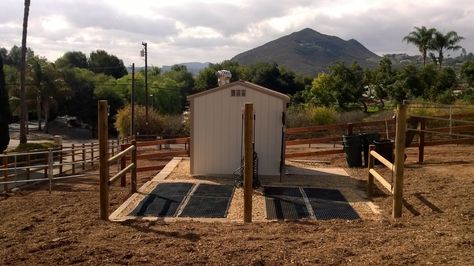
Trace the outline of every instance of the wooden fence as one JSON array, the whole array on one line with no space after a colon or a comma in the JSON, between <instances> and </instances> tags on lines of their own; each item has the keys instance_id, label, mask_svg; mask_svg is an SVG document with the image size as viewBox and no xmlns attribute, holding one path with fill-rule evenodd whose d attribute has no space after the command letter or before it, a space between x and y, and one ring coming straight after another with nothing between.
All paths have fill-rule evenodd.
<instances>
[{"instance_id":1,"label":"wooden fence","mask_svg":"<svg viewBox=\"0 0 474 266\"><path fill-rule=\"evenodd\" d=\"M99 143L85 143L81 144L62 145L51 149L20 153L10 153L0 154L2 165L0 171L3 172L0 176L0 185L3 185L3 191L7 192L16 185L48 180L55 180L68 178L78 176L78 173L83 173L88 169L92 168L97 164L99 157ZM112 156L119 151L119 147L120 140L110 140L108 153ZM32 178L36 172L42 172L42 179L36 175Z\"/></svg>"}]
</instances>

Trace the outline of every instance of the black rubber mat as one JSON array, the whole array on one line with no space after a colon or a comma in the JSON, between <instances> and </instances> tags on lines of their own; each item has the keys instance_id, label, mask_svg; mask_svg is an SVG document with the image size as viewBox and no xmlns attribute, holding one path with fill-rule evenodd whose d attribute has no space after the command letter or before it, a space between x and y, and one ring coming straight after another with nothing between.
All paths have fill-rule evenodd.
<instances>
[{"instance_id":1,"label":"black rubber mat","mask_svg":"<svg viewBox=\"0 0 474 266\"><path fill-rule=\"evenodd\" d=\"M347 219L345 220L361 219L357 213L347 201L340 191L331 189L311 188L304 188L304 191L308 198L311 206L314 212L316 219L326 220L333 219Z\"/></svg>"},{"instance_id":2,"label":"black rubber mat","mask_svg":"<svg viewBox=\"0 0 474 266\"><path fill-rule=\"evenodd\" d=\"M191 197L181 213L178 217L206 218L226 218L228 210L233 194L234 190L234 186L224 185L200 184Z\"/></svg>"},{"instance_id":3,"label":"black rubber mat","mask_svg":"<svg viewBox=\"0 0 474 266\"><path fill-rule=\"evenodd\" d=\"M158 185L152 192L143 199L140 203L130 214L136 216L170 217L175 216L178 208L183 200L190 190L193 184L189 183L163 183Z\"/></svg>"},{"instance_id":4,"label":"black rubber mat","mask_svg":"<svg viewBox=\"0 0 474 266\"><path fill-rule=\"evenodd\" d=\"M263 192L264 190L267 218L272 220L277 219L295 220L309 217L309 213L307 209L303 198L299 188L289 187L264 187Z\"/></svg>"},{"instance_id":5,"label":"black rubber mat","mask_svg":"<svg viewBox=\"0 0 474 266\"><path fill-rule=\"evenodd\" d=\"M319 199L323 200L338 201L347 202L347 201L343 195L341 194L339 190L330 189L314 188L303 188L303 189L309 200L315 200Z\"/></svg>"}]
</instances>

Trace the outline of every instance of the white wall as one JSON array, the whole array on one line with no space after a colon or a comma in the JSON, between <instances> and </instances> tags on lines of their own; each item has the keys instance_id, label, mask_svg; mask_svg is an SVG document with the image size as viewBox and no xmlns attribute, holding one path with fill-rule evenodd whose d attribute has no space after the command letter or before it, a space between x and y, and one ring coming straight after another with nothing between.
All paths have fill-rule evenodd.
<instances>
[{"instance_id":1,"label":"white wall","mask_svg":"<svg viewBox=\"0 0 474 266\"><path fill-rule=\"evenodd\" d=\"M284 104L283 100L244 86L238 84L218 91L193 98L192 109L193 114L192 137L193 146L191 159L193 167L192 175L208 175L231 174L240 166L241 150L242 118L242 108L246 102L253 102L256 116L255 132L256 140L256 149L259 159L259 175L278 175L279 171L281 154L282 114L284 110ZM246 97L231 97L231 89L246 89Z\"/></svg>"}]
</instances>

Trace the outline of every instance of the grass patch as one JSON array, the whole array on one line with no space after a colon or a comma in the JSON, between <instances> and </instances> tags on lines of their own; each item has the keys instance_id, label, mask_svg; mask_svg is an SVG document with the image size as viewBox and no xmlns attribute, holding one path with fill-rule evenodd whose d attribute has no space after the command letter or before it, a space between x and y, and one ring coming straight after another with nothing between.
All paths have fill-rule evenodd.
<instances>
[{"instance_id":1,"label":"grass patch","mask_svg":"<svg viewBox=\"0 0 474 266\"><path fill-rule=\"evenodd\" d=\"M37 142L33 143L20 144L12 151L15 152L26 152L44 150L48 150L49 148L53 148L55 147L53 142Z\"/></svg>"}]
</instances>

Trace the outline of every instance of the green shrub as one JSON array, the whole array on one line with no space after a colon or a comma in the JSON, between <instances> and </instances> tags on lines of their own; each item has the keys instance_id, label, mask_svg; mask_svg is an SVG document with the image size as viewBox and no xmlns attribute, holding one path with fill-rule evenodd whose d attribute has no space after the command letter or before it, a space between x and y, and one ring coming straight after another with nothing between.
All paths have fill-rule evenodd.
<instances>
[{"instance_id":1,"label":"green shrub","mask_svg":"<svg viewBox=\"0 0 474 266\"><path fill-rule=\"evenodd\" d=\"M15 152L21 153L28 152L42 150L47 150L50 148L54 148L55 146L53 142L37 142L33 143L20 144L12 151Z\"/></svg>"},{"instance_id":2,"label":"green shrub","mask_svg":"<svg viewBox=\"0 0 474 266\"><path fill-rule=\"evenodd\" d=\"M183 129L182 116L178 115L161 115L155 110L149 107L148 114L148 119L149 123L148 128L146 128L145 111L145 106L135 106L135 133L143 135L147 134L165 136L174 136L183 135ZM129 136L130 130L131 110L130 105L128 105L118 111L115 118L116 119L114 125L121 137Z\"/></svg>"},{"instance_id":3,"label":"green shrub","mask_svg":"<svg viewBox=\"0 0 474 266\"><path fill-rule=\"evenodd\" d=\"M309 112L310 112L311 119L315 125L322 125L333 124L337 122L338 120L338 114L336 110L332 108L326 107L318 107L314 108L310 108Z\"/></svg>"},{"instance_id":4,"label":"green shrub","mask_svg":"<svg viewBox=\"0 0 474 266\"><path fill-rule=\"evenodd\" d=\"M287 116L287 126L291 128L292 127L304 127L314 125L321 125L337 123L339 116L336 110L332 108L324 107L300 106L293 106L288 109Z\"/></svg>"}]
</instances>

